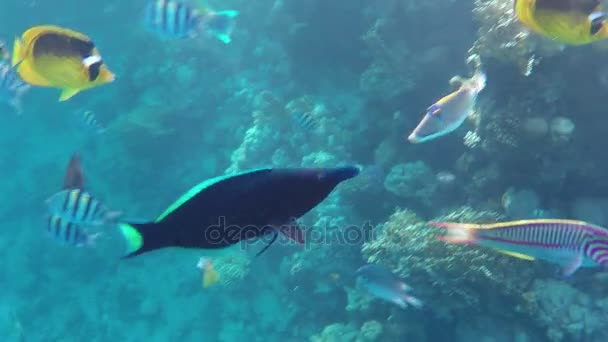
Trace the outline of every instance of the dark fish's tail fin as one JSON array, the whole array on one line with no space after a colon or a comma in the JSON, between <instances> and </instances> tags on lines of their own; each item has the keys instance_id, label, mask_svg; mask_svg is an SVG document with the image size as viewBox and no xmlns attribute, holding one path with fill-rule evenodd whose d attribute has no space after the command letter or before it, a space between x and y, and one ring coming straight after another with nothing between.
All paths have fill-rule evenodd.
<instances>
[{"instance_id":1,"label":"dark fish's tail fin","mask_svg":"<svg viewBox=\"0 0 608 342\"><path fill-rule=\"evenodd\" d=\"M172 241L166 236L169 230L163 230L159 224L150 222L151 223L119 223L118 226L121 234L125 241L127 249L127 254L122 258L128 258L136 256L152 250L158 249L167 246L167 241Z\"/></svg>"},{"instance_id":2,"label":"dark fish's tail fin","mask_svg":"<svg viewBox=\"0 0 608 342\"><path fill-rule=\"evenodd\" d=\"M344 166L346 167L341 167L329 169L320 176L323 178L328 178L336 183L336 184L352 178L356 176L361 172L361 168L357 166Z\"/></svg>"}]
</instances>

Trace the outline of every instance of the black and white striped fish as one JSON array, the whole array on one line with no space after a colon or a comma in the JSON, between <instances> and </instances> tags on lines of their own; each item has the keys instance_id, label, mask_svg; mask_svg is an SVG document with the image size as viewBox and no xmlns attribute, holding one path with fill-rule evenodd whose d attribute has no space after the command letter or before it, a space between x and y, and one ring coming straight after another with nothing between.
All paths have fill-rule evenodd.
<instances>
[{"instance_id":1,"label":"black and white striped fish","mask_svg":"<svg viewBox=\"0 0 608 342\"><path fill-rule=\"evenodd\" d=\"M30 87L27 83L23 82L17 73L16 68L12 66L6 61L0 61L0 102L5 103L13 107L18 113L22 113L21 102L21 98L26 91L30 89Z\"/></svg>"},{"instance_id":2,"label":"black and white striped fish","mask_svg":"<svg viewBox=\"0 0 608 342\"><path fill-rule=\"evenodd\" d=\"M297 112L293 114L293 118L296 124L301 128L309 132L313 132L317 130L320 126L319 121L311 112Z\"/></svg>"},{"instance_id":3,"label":"black and white striped fish","mask_svg":"<svg viewBox=\"0 0 608 342\"><path fill-rule=\"evenodd\" d=\"M94 240L100 235L97 233L91 233L76 224L71 223L64 220L59 216L55 215L48 216L47 225L47 230L50 235L59 241L63 243L79 247L84 246L90 246L94 244Z\"/></svg>"},{"instance_id":4,"label":"black and white striped fish","mask_svg":"<svg viewBox=\"0 0 608 342\"><path fill-rule=\"evenodd\" d=\"M97 226L112 223L121 213L110 211L98 200L85 191L80 189L65 189L53 195L46 201L50 214L58 217L67 222L79 225L92 226Z\"/></svg>"},{"instance_id":5,"label":"black and white striped fish","mask_svg":"<svg viewBox=\"0 0 608 342\"><path fill-rule=\"evenodd\" d=\"M90 110L85 110L81 115L81 119L86 126L90 129L91 129L96 133L101 134L105 132L106 128L98 121L96 116L94 112Z\"/></svg>"},{"instance_id":6,"label":"black and white striped fish","mask_svg":"<svg viewBox=\"0 0 608 342\"><path fill-rule=\"evenodd\" d=\"M151 31L161 36L168 38L191 38L197 35L200 29L202 18L200 12L187 1L183 0L150 0L146 6L145 21L145 26Z\"/></svg>"}]
</instances>

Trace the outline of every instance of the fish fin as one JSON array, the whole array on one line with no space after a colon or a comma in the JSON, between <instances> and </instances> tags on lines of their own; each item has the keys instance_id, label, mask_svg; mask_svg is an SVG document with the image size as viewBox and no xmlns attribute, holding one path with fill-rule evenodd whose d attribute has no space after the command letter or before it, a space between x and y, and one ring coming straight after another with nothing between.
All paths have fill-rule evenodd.
<instances>
[{"instance_id":1,"label":"fish fin","mask_svg":"<svg viewBox=\"0 0 608 342\"><path fill-rule=\"evenodd\" d=\"M22 40L19 38L15 38L13 48L12 58L11 62L12 66L15 66L19 64L24 60L25 56L25 48L24 48Z\"/></svg>"},{"instance_id":2,"label":"fish fin","mask_svg":"<svg viewBox=\"0 0 608 342\"><path fill-rule=\"evenodd\" d=\"M172 234L170 229L163 229L159 224L153 223L120 223L118 226L120 232L126 243L127 253L123 258L128 258L136 256L146 252L168 246L174 238L166 235Z\"/></svg>"},{"instance_id":3,"label":"fish fin","mask_svg":"<svg viewBox=\"0 0 608 342\"><path fill-rule=\"evenodd\" d=\"M290 224L277 227L278 232L279 232L290 240L295 242L301 245L305 243L305 234L303 229L294 221L294 222Z\"/></svg>"},{"instance_id":4,"label":"fish fin","mask_svg":"<svg viewBox=\"0 0 608 342\"><path fill-rule=\"evenodd\" d=\"M228 44L232 41L231 36L235 23L234 25L235 18L239 16L239 12L235 10L223 10L225 11L211 12L207 14L207 18L208 17L206 22L205 27L215 38L221 41L226 44Z\"/></svg>"},{"instance_id":5,"label":"fish fin","mask_svg":"<svg viewBox=\"0 0 608 342\"><path fill-rule=\"evenodd\" d=\"M411 291L411 287L405 283L400 281L399 286L402 291Z\"/></svg>"},{"instance_id":6,"label":"fish fin","mask_svg":"<svg viewBox=\"0 0 608 342\"><path fill-rule=\"evenodd\" d=\"M77 189L84 190L84 182L85 184L84 175L81 165L81 158L78 153L74 153L71 157L66 168L64 179L64 189Z\"/></svg>"},{"instance_id":7,"label":"fish fin","mask_svg":"<svg viewBox=\"0 0 608 342\"><path fill-rule=\"evenodd\" d=\"M73 89L65 88L67 89L63 89L59 99L59 102L62 102L68 100L80 92L80 89Z\"/></svg>"},{"instance_id":8,"label":"fish fin","mask_svg":"<svg viewBox=\"0 0 608 342\"><path fill-rule=\"evenodd\" d=\"M513 257L524 260L533 261L535 260L535 258L531 256L521 253L497 249L497 250L499 253L507 255Z\"/></svg>"},{"instance_id":9,"label":"fish fin","mask_svg":"<svg viewBox=\"0 0 608 342\"><path fill-rule=\"evenodd\" d=\"M109 211L104 215L103 219L103 223L106 224L116 223L123 215L123 212L119 211Z\"/></svg>"},{"instance_id":10,"label":"fish fin","mask_svg":"<svg viewBox=\"0 0 608 342\"><path fill-rule=\"evenodd\" d=\"M566 277L568 277L575 273L582 264L583 259L581 255L578 255L572 260L563 267L562 271L562 275Z\"/></svg>"},{"instance_id":11,"label":"fish fin","mask_svg":"<svg viewBox=\"0 0 608 342\"><path fill-rule=\"evenodd\" d=\"M256 253L255 257L257 257L264 253L276 240L278 236L278 232L277 230L273 230L273 236L270 242L265 246L257 253Z\"/></svg>"},{"instance_id":12,"label":"fish fin","mask_svg":"<svg viewBox=\"0 0 608 342\"><path fill-rule=\"evenodd\" d=\"M403 294L403 301L412 306L416 308L420 308L423 306L423 302L417 298L413 296L405 294L404 296Z\"/></svg>"},{"instance_id":13,"label":"fish fin","mask_svg":"<svg viewBox=\"0 0 608 342\"><path fill-rule=\"evenodd\" d=\"M219 281L219 276L212 266L208 266L208 268L204 271L203 280L203 288L207 288L213 285Z\"/></svg>"},{"instance_id":14,"label":"fish fin","mask_svg":"<svg viewBox=\"0 0 608 342\"><path fill-rule=\"evenodd\" d=\"M447 229L447 235L438 237L438 240L450 243L463 244L468 244L476 242L476 230L480 228L479 225L473 224L458 223L446 222L429 222L428 225L435 227L439 227Z\"/></svg>"},{"instance_id":15,"label":"fish fin","mask_svg":"<svg viewBox=\"0 0 608 342\"><path fill-rule=\"evenodd\" d=\"M606 14L602 12L593 12L588 16L590 23L590 35L594 35L598 33L601 29L604 24L604 22L606 18Z\"/></svg>"}]
</instances>

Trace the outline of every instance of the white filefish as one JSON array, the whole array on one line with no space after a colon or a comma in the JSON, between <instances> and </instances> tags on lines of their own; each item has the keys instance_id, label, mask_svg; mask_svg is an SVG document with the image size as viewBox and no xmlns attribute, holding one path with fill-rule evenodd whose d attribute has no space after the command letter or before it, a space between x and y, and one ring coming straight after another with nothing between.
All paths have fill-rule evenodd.
<instances>
[{"instance_id":1,"label":"white filefish","mask_svg":"<svg viewBox=\"0 0 608 342\"><path fill-rule=\"evenodd\" d=\"M408 137L408 140L413 143L420 143L432 140L447 134L457 129L469 116L473 114L478 94L485 88L486 82L486 75L481 69L481 62L478 55L472 55L467 59L467 63L473 65L475 71L472 77L468 79L456 76L450 80L450 84L459 88L455 91L439 100L428 108L424 116L418 125Z\"/></svg>"},{"instance_id":2,"label":"white filefish","mask_svg":"<svg viewBox=\"0 0 608 342\"><path fill-rule=\"evenodd\" d=\"M423 306L423 302L410 294L411 288L395 275L383 266L376 264L368 264L359 268L356 272L359 283L371 294L376 297L395 304L402 308L406 308L409 306L419 308Z\"/></svg>"}]
</instances>

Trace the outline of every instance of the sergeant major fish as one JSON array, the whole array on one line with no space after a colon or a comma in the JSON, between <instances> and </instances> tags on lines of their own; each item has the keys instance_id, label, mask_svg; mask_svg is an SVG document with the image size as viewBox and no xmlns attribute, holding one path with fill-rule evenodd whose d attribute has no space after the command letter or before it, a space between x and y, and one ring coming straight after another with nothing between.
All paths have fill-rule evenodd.
<instances>
[{"instance_id":1,"label":"sergeant major fish","mask_svg":"<svg viewBox=\"0 0 608 342\"><path fill-rule=\"evenodd\" d=\"M97 238L101 235L98 233L91 233L84 229L80 226L64 220L59 215L49 215L47 222L47 230L49 234L59 241L73 246L80 247L92 246Z\"/></svg>"},{"instance_id":2,"label":"sergeant major fish","mask_svg":"<svg viewBox=\"0 0 608 342\"><path fill-rule=\"evenodd\" d=\"M404 309L411 305L412 306L418 308L423 306L422 302L417 298L410 294L411 288L386 268L378 264L369 264L361 267L356 271L359 284L363 285L373 296L395 304Z\"/></svg>"},{"instance_id":3,"label":"sergeant major fish","mask_svg":"<svg viewBox=\"0 0 608 342\"><path fill-rule=\"evenodd\" d=\"M432 140L452 132L458 128L474 111L478 94L485 88L486 82L486 75L481 69L481 62L478 55L472 55L467 60L467 64L472 64L475 70L473 76L468 79L457 76L450 80L450 84L459 88L450 94L442 98L428 108L426 113L418 125L408 137L408 140L413 143L420 143Z\"/></svg>"},{"instance_id":4,"label":"sergeant major fish","mask_svg":"<svg viewBox=\"0 0 608 342\"><path fill-rule=\"evenodd\" d=\"M60 215L51 214L47 219L47 232L57 240L67 244L79 247L84 246L92 246L97 238L101 235L98 233L92 233L80 226L63 219ZM71 157L65 172L63 189L77 189L84 190L84 177L81 165L81 159L79 154L75 153Z\"/></svg>"},{"instance_id":5,"label":"sergeant major fish","mask_svg":"<svg viewBox=\"0 0 608 342\"><path fill-rule=\"evenodd\" d=\"M608 230L582 221L550 219L537 219L506 222L491 224L474 224L443 222L430 222L429 225L447 229L447 235L439 238L440 240L452 243L467 244L474 244L491 248L508 255L526 260L541 259L562 266L565 277L571 275L580 267L595 267L608 265Z\"/></svg>"},{"instance_id":6,"label":"sergeant major fish","mask_svg":"<svg viewBox=\"0 0 608 342\"><path fill-rule=\"evenodd\" d=\"M219 40L225 43L231 43L231 34L234 27L234 20L239 15L238 11L229 10L217 12L213 11L201 3L195 5L192 1L184 0L150 0L146 6L145 17L145 26L151 31L163 37L170 38L194 38L202 31L207 31Z\"/></svg>"},{"instance_id":7,"label":"sergeant major fish","mask_svg":"<svg viewBox=\"0 0 608 342\"><path fill-rule=\"evenodd\" d=\"M68 222L88 226L99 226L114 222L120 216L120 212L110 211L98 200L89 193L84 190L78 189L65 189L54 194L46 201L50 215L55 215Z\"/></svg>"}]
</instances>

